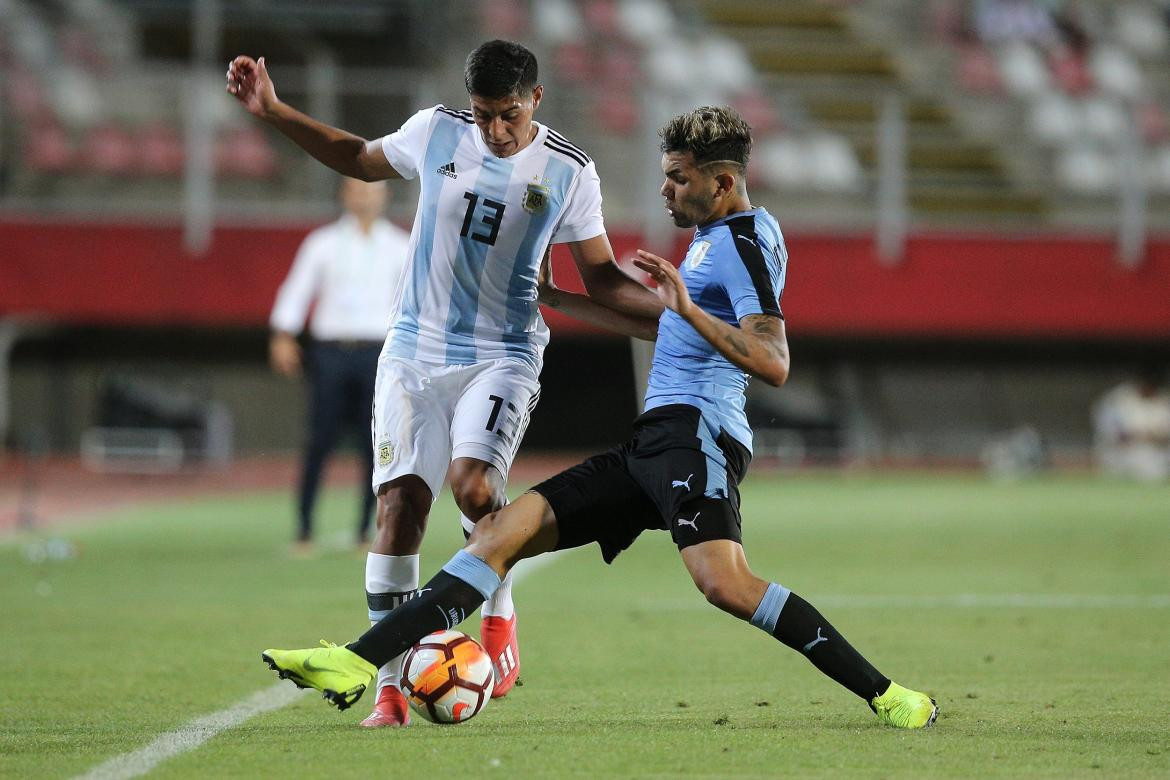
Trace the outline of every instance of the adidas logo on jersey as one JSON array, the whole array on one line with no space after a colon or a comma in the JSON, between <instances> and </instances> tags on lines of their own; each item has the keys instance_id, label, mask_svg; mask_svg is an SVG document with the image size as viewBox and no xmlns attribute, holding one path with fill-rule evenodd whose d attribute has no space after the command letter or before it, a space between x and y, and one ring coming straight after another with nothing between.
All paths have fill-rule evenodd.
<instances>
[{"instance_id":1,"label":"adidas logo on jersey","mask_svg":"<svg viewBox=\"0 0 1170 780\"><path fill-rule=\"evenodd\" d=\"M458 176L454 162L450 162L437 168L437 172L452 179L456 179Z\"/></svg>"}]
</instances>

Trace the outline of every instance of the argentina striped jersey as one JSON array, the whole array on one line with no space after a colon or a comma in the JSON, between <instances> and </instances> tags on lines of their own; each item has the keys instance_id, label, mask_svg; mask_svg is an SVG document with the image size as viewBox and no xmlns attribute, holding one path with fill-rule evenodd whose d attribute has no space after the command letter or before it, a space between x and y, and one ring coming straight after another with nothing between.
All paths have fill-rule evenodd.
<instances>
[{"instance_id":1,"label":"argentina striped jersey","mask_svg":"<svg viewBox=\"0 0 1170 780\"><path fill-rule=\"evenodd\" d=\"M469 111L449 109L441 105L418 112L397 131L380 139L387 160L405 178L420 178L421 192L411 236L408 265L394 322L385 350L388 355L440 365L461 365L504 358L520 359L539 372L548 334L537 304L537 273L547 245L584 240L603 234L600 185L594 163L579 149L553 130L534 123L538 131L532 143L508 158L498 158L488 149Z\"/></svg>"}]
</instances>

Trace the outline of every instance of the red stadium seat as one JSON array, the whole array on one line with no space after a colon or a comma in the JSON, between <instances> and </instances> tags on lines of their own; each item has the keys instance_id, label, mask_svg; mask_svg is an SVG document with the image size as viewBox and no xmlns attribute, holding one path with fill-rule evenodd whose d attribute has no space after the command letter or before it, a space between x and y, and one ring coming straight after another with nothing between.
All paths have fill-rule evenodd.
<instances>
[{"instance_id":1,"label":"red stadium seat","mask_svg":"<svg viewBox=\"0 0 1170 780\"><path fill-rule=\"evenodd\" d=\"M603 129L607 132L616 135L629 135L637 128L639 120L639 114L636 102L632 100L625 94L607 89L602 89L595 96L596 113Z\"/></svg>"},{"instance_id":2,"label":"red stadium seat","mask_svg":"<svg viewBox=\"0 0 1170 780\"><path fill-rule=\"evenodd\" d=\"M278 158L267 137L261 129L250 125L227 131L216 147L216 170L223 175L243 178L264 179L273 177L278 169Z\"/></svg>"},{"instance_id":3,"label":"red stadium seat","mask_svg":"<svg viewBox=\"0 0 1170 780\"><path fill-rule=\"evenodd\" d=\"M554 53L554 61L557 72L566 80L578 84L585 84L590 82L594 75L594 60L586 46L579 42L561 44Z\"/></svg>"},{"instance_id":4,"label":"red stadium seat","mask_svg":"<svg viewBox=\"0 0 1170 780\"><path fill-rule=\"evenodd\" d=\"M55 175L73 171L76 158L74 146L68 134L59 122L49 119L43 119L28 126L25 131L23 160L26 166L35 173Z\"/></svg>"},{"instance_id":5,"label":"red stadium seat","mask_svg":"<svg viewBox=\"0 0 1170 780\"><path fill-rule=\"evenodd\" d=\"M603 36L615 36L621 34L617 4L612 0L587 0L584 7L584 15L586 23L588 29Z\"/></svg>"},{"instance_id":6,"label":"red stadium seat","mask_svg":"<svg viewBox=\"0 0 1170 780\"><path fill-rule=\"evenodd\" d=\"M754 134L761 135L777 132L783 129L782 123L775 108L767 96L757 90L749 90L731 99L731 105L739 112L752 128Z\"/></svg>"},{"instance_id":7,"label":"red stadium seat","mask_svg":"<svg viewBox=\"0 0 1170 780\"><path fill-rule=\"evenodd\" d=\"M1000 94L1004 90L996 62L988 50L980 46L971 46L961 50L959 55L957 80L963 89L969 92L987 94Z\"/></svg>"},{"instance_id":8,"label":"red stadium seat","mask_svg":"<svg viewBox=\"0 0 1170 780\"><path fill-rule=\"evenodd\" d=\"M493 2L481 4L481 9L483 28L488 34L504 38L517 40L526 37L529 32L529 14L522 8L517 0L493 0Z\"/></svg>"},{"instance_id":9,"label":"red stadium seat","mask_svg":"<svg viewBox=\"0 0 1170 780\"><path fill-rule=\"evenodd\" d=\"M185 162L185 151L183 138L173 126L160 122L147 125L140 130L138 138L141 172L148 176L175 177L182 173Z\"/></svg>"},{"instance_id":10,"label":"red stadium seat","mask_svg":"<svg viewBox=\"0 0 1170 780\"><path fill-rule=\"evenodd\" d=\"M1067 94L1074 96L1082 95L1094 89L1094 80L1088 69L1083 56L1069 49L1061 48L1049 56L1049 64L1054 84Z\"/></svg>"},{"instance_id":11,"label":"red stadium seat","mask_svg":"<svg viewBox=\"0 0 1170 780\"><path fill-rule=\"evenodd\" d=\"M104 123L91 128L82 141L80 151L81 163L85 170L97 174L109 176L122 176L130 174L136 170L138 161L137 145L129 132L121 126L111 123Z\"/></svg>"}]
</instances>

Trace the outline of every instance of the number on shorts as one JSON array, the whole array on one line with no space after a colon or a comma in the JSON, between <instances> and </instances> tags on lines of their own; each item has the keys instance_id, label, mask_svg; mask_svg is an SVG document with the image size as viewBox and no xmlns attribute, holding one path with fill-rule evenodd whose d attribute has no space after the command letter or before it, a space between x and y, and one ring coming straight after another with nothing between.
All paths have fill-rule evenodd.
<instances>
[{"instance_id":1,"label":"number on shorts","mask_svg":"<svg viewBox=\"0 0 1170 780\"><path fill-rule=\"evenodd\" d=\"M493 394L488 396L493 405L484 429L502 436L507 443L511 445L519 423L519 413L515 405L499 396ZM501 414L504 410L506 404L507 413Z\"/></svg>"}]
</instances>

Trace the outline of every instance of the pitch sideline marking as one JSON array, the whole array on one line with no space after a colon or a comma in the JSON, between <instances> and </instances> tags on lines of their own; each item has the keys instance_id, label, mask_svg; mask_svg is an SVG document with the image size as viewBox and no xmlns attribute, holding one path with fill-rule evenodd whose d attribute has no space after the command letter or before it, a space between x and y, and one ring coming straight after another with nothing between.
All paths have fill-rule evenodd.
<instances>
[{"instance_id":1,"label":"pitch sideline marking","mask_svg":"<svg viewBox=\"0 0 1170 780\"><path fill-rule=\"evenodd\" d=\"M195 719L180 727L161 735L140 749L113 757L82 775L77 776L76 780L126 780L146 774L166 760L196 748L220 733L240 725L255 716L284 707L308 691L298 689L285 681L257 692L227 708ZM561 557L563 553L553 553L523 561L513 569L513 583L517 582Z\"/></svg>"},{"instance_id":2,"label":"pitch sideline marking","mask_svg":"<svg viewBox=\"0 0 1170 780\"><path fill-rule=\"evenodd\" d=\"M1120 608L1143 609L1170 609L1170 593L1144 594L1119 594L1003 593L999 594L971 593L940 595L912 595L829 594L819 595L814 593L808 598L819 607L843 609L854 608L932 608L955 609L1005 608L1040 609L1101 609ZM640 606L663 610L683 611L710 609L701 599L663 599L642 601Z\"/></svg>"}]
</instances>

